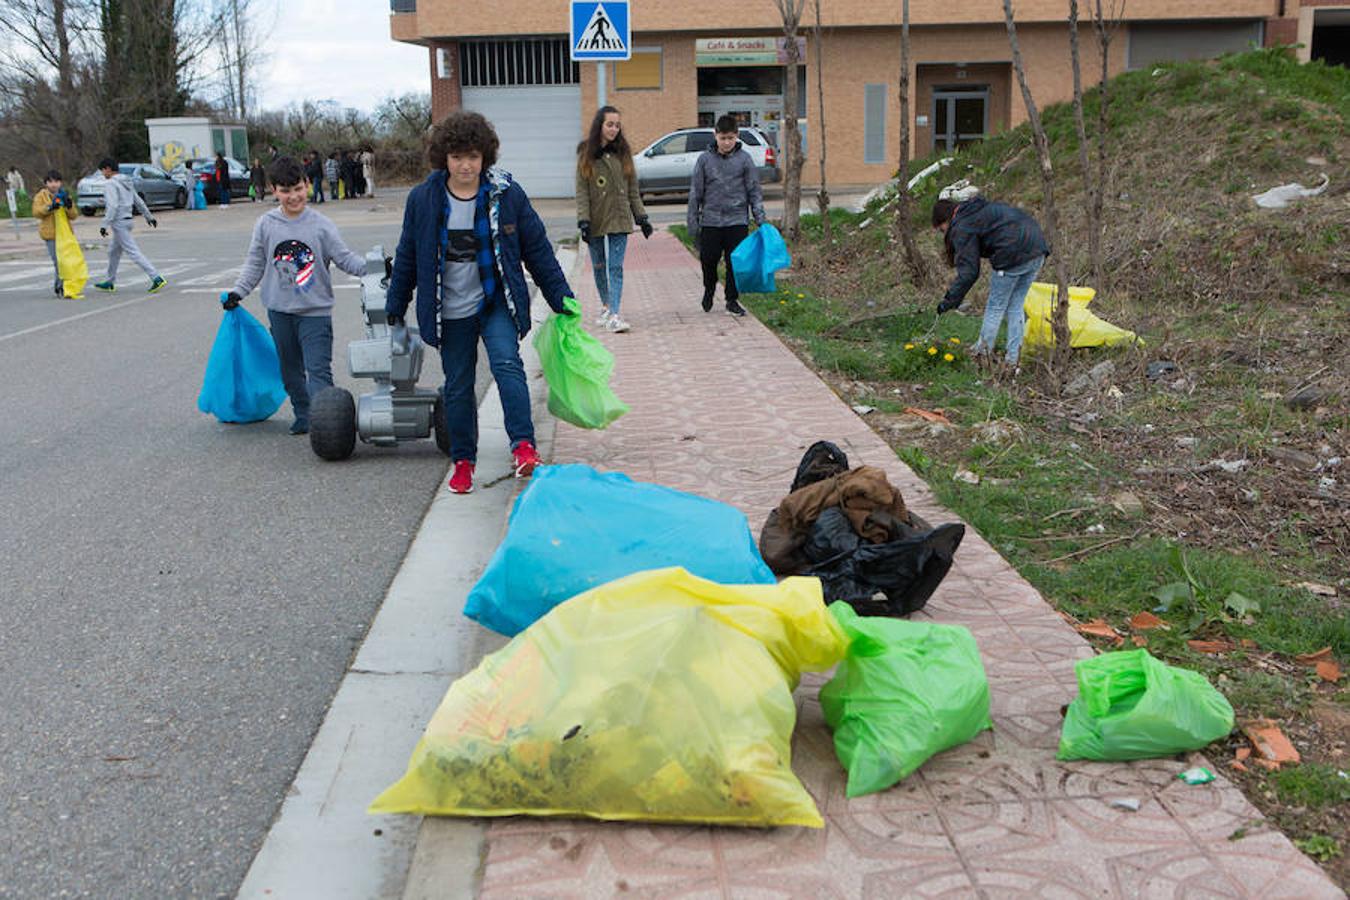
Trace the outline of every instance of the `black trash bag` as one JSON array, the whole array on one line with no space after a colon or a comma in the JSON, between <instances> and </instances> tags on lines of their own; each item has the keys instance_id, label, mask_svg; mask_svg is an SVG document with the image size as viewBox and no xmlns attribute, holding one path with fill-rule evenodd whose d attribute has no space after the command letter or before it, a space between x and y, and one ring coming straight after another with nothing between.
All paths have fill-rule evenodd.
<instances>
[{"instance_id":1,"label":"black trash bag","mask_svg":"<svg viewBox=\"0 0 1350 900\"><path fill-rule=\"evenodd\" d=\"M922 608L951 568L954 555L964 535L964 525L957 523L931 528L927 522L911 512L912 526L894 519L889 528L895 539L876 544L863 541L854 531L842 511L838 507L825 510L817 519L802 550L813 565L801 574L819 577L826 602L845 601L861 615L906 616Z\"/></svg>"},{"instance_id":2,"label":"black trash bag","mask_svg":"<svg viewBox=\"0 0 1350 900\"><path fill-rule=\"evenodd\" d=\"M798 489L848 471L849 467L847 456L837 445L827 441L817 441L808 448L799 464L789 492L794 492Z\"/></svg>"}]
</instances>

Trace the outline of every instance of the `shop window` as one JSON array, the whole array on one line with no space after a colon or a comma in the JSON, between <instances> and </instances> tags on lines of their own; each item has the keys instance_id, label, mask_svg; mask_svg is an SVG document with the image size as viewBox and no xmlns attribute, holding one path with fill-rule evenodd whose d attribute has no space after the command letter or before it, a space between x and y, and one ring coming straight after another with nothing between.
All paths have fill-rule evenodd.
<instances>
[{"instance_id":1,"label":"shop window","mask_svg":"<svg viewBox=\"0 0 1350 900\"><path fill-rule=\"evenodd\" d=\"M615 85L616 90L660 90L662 86L662 52L660 48L634 48L631 59L614 63Z\"/></svg>"},{"instance_id":2,"label":"shop window","mask_svg":"<svg viewBox=\"0 0 1350 900\"><path fill-rule=\"evenodd\" d=\"M863 120L864 142L864 163L885 163L887 158L886 153L886 118L887 84L865 84L864 89L864 113Z\"/></svg>"}]
</instances>

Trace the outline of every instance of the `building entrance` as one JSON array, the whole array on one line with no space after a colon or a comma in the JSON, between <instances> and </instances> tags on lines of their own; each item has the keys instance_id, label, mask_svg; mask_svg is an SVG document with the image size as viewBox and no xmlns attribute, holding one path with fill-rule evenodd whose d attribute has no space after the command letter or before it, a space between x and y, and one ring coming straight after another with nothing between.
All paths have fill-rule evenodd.
<instances>
[{"instance_id":1,"label":"building entrance","mask_svg":"<svg viewBox=\"0 0 1350 900\"><path fill-rule=\"evenodd\" d=\"M711 127L720 115L729 114L737 118L738 125L758 128L764 132L773 146L780 147L779 135L781 130L783 106L783 68L779 66L746 66L742 67L711 67L698 69L698 126ZM798 67L799 117L805 116L805 65Z\"/></svg>"},{"instance_id":2,"label":"building entrance","mask_svg":"<svg viewBox=\"0 0 1350 900\"><path fill-rule=\"evenodd\" d=\"M982 84L957 88L936 87L933 91L933 149L951 151L983 139L989 131L989 87Z\"/></svg>"}]
</instances>

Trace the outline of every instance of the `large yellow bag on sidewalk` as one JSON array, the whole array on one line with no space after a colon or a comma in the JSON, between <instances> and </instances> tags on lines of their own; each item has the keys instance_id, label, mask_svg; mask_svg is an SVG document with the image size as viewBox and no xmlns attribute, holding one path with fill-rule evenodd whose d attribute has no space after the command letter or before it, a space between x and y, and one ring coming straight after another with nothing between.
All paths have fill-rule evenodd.
<instances>
[{"instance_id":1,"label":"large yellow bag on sidewalk","mask_svg":"<svg viewBox=\"0 0 1350 900\"><path fill-rule=\"evenodd\" d=\"M634 573L564 601L451 687L414 751L406 775L374 801L369 812L499 816L517 814L761 826L823 824L815 805L790 768L790 743L795 721L794 689L803 670L825 670L844 657L846 636L824 605L818 579L794 577L775 585L723 585L695 577L680 567Z\"/></svg>"},{"instance_id":2,"label":"large yellow bag on sidewalk","mask_svg":"<svg viewBox=\"0 0 1350 900\"><path fill-rule=\"evenodd\" d=\"M1138 341L1142 344L1134 332L1119 327L1099 318L1087 308L1096 293L1094 288L1070 286L1068 320L1071 348L1106 346ZM1058 290L1056 285L1037 282L1033 282L1024 302L1026 321L1024 344L1030 347L1053 347L1055 342L1051 323Z\"/></svg>"},{"instance_id":3,"label":"large yellow bag on sidewalk","mask_svg":"<svg viewBox=\"0 0 1350 900\"><path fill-rule=\"evenodd\" d=\"M64 296L68 299L81 299L88 276L87 264L64 209L59 207L54 213L57 267L64 286Z\"/></svg>"}]
</instances>

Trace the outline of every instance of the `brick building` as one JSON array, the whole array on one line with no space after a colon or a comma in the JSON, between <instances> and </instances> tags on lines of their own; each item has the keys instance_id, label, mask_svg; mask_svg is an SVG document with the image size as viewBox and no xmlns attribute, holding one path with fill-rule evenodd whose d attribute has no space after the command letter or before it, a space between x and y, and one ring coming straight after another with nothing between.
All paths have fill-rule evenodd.
<instances>
[{"instance_id":1,"label":"brick building","mask_svg":"<svg viewBox=\"0 0 1350 900\"><path fill-rule=\"evenodd\" d=\"M575 146L598 103L597 64L568 61L568 0L496 0L491 5L458 0L392 0L391 35L395 40L427 46L434 117L460 107L477 109L492 119L503 139L502 161L536 196L570 196ZM771 0L684 0L630 0L632 60L605 64L604 97L623 111L626 131L635 150L673 129L710 122L724 112L764 129L776 143L782 116L781 20ZM995 0L911 0L913 152L920 156L1020 124L1026 116L1013 71L1001 4ZM899 2L891 0L822 0L824 99L829 132L828 177L833 184L872 184L890 177L897 163L898 119ZM1112 74L1169 60L1205 57L1249 47L1301 42L1300 54L1343 63L1350 38L1350 0L1128 0L1125 21L1111 45ZM1016 9L1019 39L1032 91L1041 105L1070 98L1072 81L1064 0L1019 0ZM798 113L808 156L803 174L809 183L816 173L812 124L818 117L814 45L807 28ZM1086 82L1096 81L1099 52L1090 22L1080 24Z\"/></svg>"}]
</instances>

